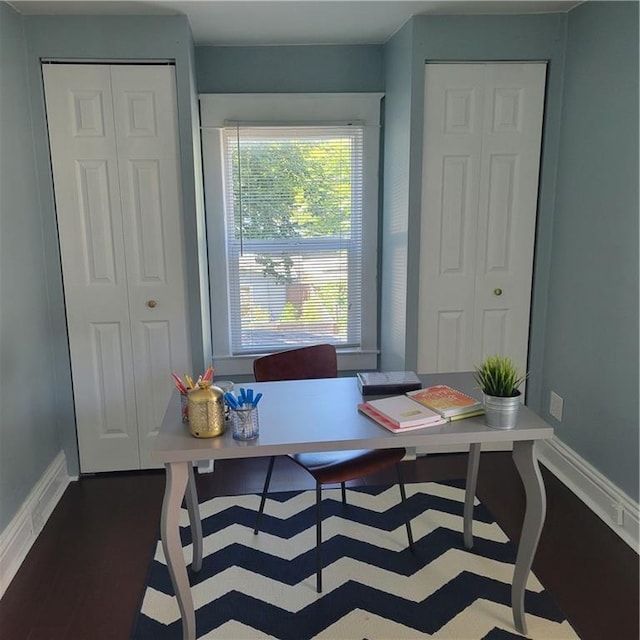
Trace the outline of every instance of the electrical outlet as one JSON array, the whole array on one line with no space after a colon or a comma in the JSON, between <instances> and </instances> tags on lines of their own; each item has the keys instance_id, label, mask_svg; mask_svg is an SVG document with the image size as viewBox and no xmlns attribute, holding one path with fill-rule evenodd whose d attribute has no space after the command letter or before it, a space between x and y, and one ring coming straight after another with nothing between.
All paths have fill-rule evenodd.
<instances>
[{"instance_id":1,"label":"electrical outlet","mask_svg":"<svg viewBox=\"0 0 640 640\"><path fill-rule=\"evenodd\" d=\"M551 391L550 396L550 401L549 412L558 422L562 421L563 407L563 398L558 395L555 392Z\"/></svg>"}]
</instances>

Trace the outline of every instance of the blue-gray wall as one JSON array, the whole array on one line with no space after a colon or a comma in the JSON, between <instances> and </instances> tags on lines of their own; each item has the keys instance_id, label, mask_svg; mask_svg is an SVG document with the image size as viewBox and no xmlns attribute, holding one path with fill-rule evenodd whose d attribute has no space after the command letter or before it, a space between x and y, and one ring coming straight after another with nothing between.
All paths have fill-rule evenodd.
<instances>
[{"instance_id":1,"label":"blue-gray wall","mask_svg":"<svg viewBox=\"0 0 640 640\"><path fill-rule=\"evenodd\" d=\"M383 173L383 190L380 244L380 315L379 319L381 356L380 368L389 371L405 369L407 325L406 321L408 269L407 258L409 239L409 203L412 135L412 43L413 25L409 23L403 27L385 47L384 64L385 92L384 107L385 111Z\"/></svg>"},{"instance_id":2,"label":"blue-gray wall","mask_svg":"<svg viewBox=\"0 0 640 640\"><path fill-rule=\"evenodd\" d=\"M542 408L547 409L550 389L564 398L564 412L561 424L545 416L555 427L557 436L637 501L638 497L639 435L638 272L639 202L638 198L639 82L638 53L638 2L587 2L569 13L564 88L555 211L552 235L552 256L548 292Z\"/></svg>"},{"instance_id":3,"label":"blue-gray wall","mask_svg":"<svg viewBox=\"0 0 640 640\"><path fill-rule=\"evenodd\" d=\"M348 92L381 92L384 88L382 73L382 45L340 45L326 46L271 46L267 47L251 46L204 46L196 48L197 79L198 91L202 93L247 93Z\"/></svg>"},{"instance_id":4,"label":"blue-gray wall","mask_svg":"<svg viewBox=\"0 0 640 640\"><path fill-rule=\"evenodd\" d=\"M41 476L60 450L57 428L58 414L56 405L52 348L62 337L55 333L51 318L46 274L48 267L43 251L43 235L42 212L36 185L38 181L31 120L23 19L5 4L0 4L0 338L0 533L7 526Z\"/></svg>"}]
</instances>

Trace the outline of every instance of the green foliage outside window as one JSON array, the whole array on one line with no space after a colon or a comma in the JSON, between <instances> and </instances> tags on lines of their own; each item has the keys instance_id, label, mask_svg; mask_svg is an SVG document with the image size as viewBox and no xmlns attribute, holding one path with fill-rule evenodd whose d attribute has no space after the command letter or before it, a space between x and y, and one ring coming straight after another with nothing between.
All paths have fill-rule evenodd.
<instances>
[{"instance_id":1,"label":"green foliage outside window","mask_svg":"<svg viewBox=\"0 0 640 640\"><path fill-rule=\"evenodd\" d=\"M313 140L301 138L282 141L267 140L245 141L232 154L234 217L236 239L253 240L286 239L341 236L349 234L352 202L351 140L347 138ZM255 259L262 266L264 276L272 276L278 284L288 284L295 280L292 259L286 253L277 258L263 253Z\"/></svg>"},{"instance_id":2,"label":"green foliage outside window","mask_svg":"<svg viewBox=\"0 0 640 640\"><path fill-rule=\"evenodd\" d=\"M359 291L359 260L362 207L362 129L338 127L257 127L229 131L227 139L227 183L233 235L240 249L239 278L246 292L241 298L240 316L243 331L264 331L273 326L290 336L297 334L316 335L337 342L346 342L349 336L349 291Z\"/></svg>"}]
</instances>

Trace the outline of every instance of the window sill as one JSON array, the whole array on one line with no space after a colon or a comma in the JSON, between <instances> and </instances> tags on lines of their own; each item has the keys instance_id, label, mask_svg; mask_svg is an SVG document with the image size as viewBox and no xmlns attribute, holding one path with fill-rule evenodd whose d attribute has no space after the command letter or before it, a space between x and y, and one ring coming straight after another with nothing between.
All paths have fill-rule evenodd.
<instances>
[{"instance_id":1,"label":"window sill","mask_svg":"<svg viewBox=\"0 0 640 640\"><path fill-rule=\"evenodd\" d=\"M245 355L243 356L214 356L214 366L217 377L244 375L253 375L253 362L259 355ZM377 370L378 351L342 351L338 350L338 371L352 371Z\"/></svg>"}]
</instances>

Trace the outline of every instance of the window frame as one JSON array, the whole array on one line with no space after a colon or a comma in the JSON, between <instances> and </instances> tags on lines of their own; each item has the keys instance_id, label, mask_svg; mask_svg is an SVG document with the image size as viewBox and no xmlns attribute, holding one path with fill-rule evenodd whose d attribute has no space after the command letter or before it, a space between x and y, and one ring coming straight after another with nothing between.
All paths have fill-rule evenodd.
<instances>
[{"instance_id":1,"label":"window frame","mask_svg":"<svg viewBox=\"0 0 640 640\"><path fill-rule=\"evenodd\" d=\"M209 266L210 295L209 300L214 365L219 375L238 375L251 374L253 360L257 354L232 354L228 271L226 267L231 256L227 252L224 197L226 190L224 167L224 129L233 123L270 126L326 126L354 122L363 127L363 167L361 343L360 348L338 348L338 364L340 371L377 368L377 305L378 301L377 278L378 197L380 112L381 93L354 93L350 94L203 94L199 95L205 198L205 212Z\"/></svg>"}]
</instances>

